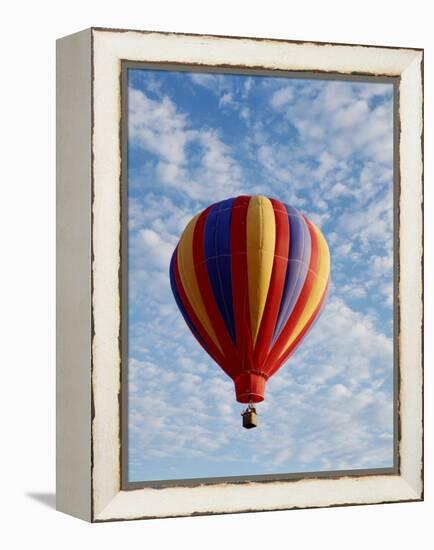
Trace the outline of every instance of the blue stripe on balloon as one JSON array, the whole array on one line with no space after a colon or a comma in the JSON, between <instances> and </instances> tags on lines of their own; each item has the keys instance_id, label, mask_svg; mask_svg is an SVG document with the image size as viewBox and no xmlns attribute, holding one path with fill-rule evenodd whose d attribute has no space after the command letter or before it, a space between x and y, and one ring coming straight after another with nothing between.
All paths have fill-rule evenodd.
<instances>
[{"instance_id":1,"label":"blue stripe on balloon","mask_svg":"<svg viewBox=\"0 0 434 550\"><path fill-rule=\"evenodd\" d=\"M170 281L172 292L178 307L187 325L194 336L206 351L207 346L197 331L184 307L176 284L175 273L175 256L177 252L177 247L172 256L170 264Z\"/></svg>"},{"instance_id":2,"label":"blue stripe on balloon","mask_svg":"<svg viewBox=\"0 0 434 550\"><path fill-rule=\"evenodd\" d=\"M231 198L215 204L210 211L206 220L204 232L204 250L208 276L215 300L228 332L235 344L235 327L233 310L232 289L231 259L230 240L232 207L234 199Z\"/></svg>"},{"instance_id":3,"label":"blue stripe on balloon","mask_svg":"<svg viewBox=\"0 0 434 550\"><path fill-rule=\"evenodd\" d=\"M303 287L307 274L310 260L311 250L311 243L309 229L304 219L299 212L292 207L285 204L288 215L290 230L290 239L288 258L288 265L282 297L278 317L273 336L273 343L275 342L286 324L296 304Z\"/></svg>"}]
</instances>

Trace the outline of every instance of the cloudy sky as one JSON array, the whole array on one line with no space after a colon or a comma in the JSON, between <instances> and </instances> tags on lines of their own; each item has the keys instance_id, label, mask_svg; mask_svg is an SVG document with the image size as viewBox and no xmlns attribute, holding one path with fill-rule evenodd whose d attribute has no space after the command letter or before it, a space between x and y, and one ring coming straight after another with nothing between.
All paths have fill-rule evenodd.
<instances>
[{"instance_id":1,"label":"cloudy sky","mask_svg":"<svg viewBox=\"0 0 434 550\"><path fill-rule=\"evenodd\" d=\"M129 123L128 151L129 285L129 481L135 481L389 467L393 465L393 258L392 251L393 229L392 193L393 183L393 89L391 84L142 70L128 70ZM261 194L284 201L308 215L322 230L331 248L332 280L328 303L319 321L286 365L267 383L266 401L258 405L261 426L250 431L241 428L242 405L236 402L232 383L199 346L184 323L171 294L168 272L170 257L188 219L211 203L240 194Z\"/></svg>"}]
</instances>

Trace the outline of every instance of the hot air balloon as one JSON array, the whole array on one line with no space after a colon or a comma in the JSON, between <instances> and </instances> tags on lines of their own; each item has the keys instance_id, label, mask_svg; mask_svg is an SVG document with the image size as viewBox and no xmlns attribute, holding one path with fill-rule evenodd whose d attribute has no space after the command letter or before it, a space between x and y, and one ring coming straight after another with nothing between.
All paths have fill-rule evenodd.
<instances>
[{"instance_id":1,"label":"hot air balloon","mask_svg":"<svg viewBox=\"0 0 434 550\"><path fill-rule=\"evenodd\" d=\"M189 328L201 346L234 382L236 401L249 405L243 413L243 426L249 428L257 425L255 404L264 400L266 381L275 374L294 352L316 320L325 304L329 285L330 255L326 240L318 228L305 216L292 207L272 198L261 196L239 196L213 204L197 215L188 223L174 251L170 266L171 287L177 304Z\"/></svg>"}]
</instances>

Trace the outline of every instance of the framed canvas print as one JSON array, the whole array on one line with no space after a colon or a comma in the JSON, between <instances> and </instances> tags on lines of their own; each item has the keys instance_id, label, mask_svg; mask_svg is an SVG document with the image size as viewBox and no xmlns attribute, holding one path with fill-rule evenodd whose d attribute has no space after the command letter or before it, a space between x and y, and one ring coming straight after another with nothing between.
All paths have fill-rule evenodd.
<instances>
[{"instance_id":1,"label":"framed canvas print","mask_svg":"<svg viewBox=\"0 0 434 550\"><path fill-rule=\"evenodd\" d=\"M423 496L422 219L423 195L423 50L415 49L117 30L94 28L58 40L57 51L57 508L92 522L421 500Z\"/></svg>"}]
</instances>

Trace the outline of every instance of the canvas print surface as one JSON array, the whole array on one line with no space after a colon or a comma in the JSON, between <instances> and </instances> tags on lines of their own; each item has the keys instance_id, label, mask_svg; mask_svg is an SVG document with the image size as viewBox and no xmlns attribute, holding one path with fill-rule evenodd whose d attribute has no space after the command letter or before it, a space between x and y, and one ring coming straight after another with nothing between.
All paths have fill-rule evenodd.
<instances>
[{"instance_id":1,"label":"canvas print surface","mask_svg":"<svg viewBox=\"0 0 434 550\"><path fill-rule=\"evenodd\" d=\"M394 268L393 232L395 86L387 81L365 80L173 71L134 67L127 72L127 203L126 207L127 247L127 385L127 480L131 482L383 469L392 468L395 460L394 405Z\"/></svg>"}]
</instances>

